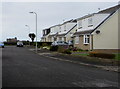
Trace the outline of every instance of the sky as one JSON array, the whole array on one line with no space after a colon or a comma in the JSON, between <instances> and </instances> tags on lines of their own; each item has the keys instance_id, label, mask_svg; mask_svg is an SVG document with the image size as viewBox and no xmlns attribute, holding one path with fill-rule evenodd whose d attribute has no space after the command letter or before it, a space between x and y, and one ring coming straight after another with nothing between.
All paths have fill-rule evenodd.
<instances>
[{"instance_id":1,"label":"sky","mask_svg":"<svg viewBox=\"0 0 120 89\"><path fill-rule=\"evenodd\" d=\"M24 2L15 2L15 0L11 1L13 2L8 2L6 1L6 2L2 2L2 5L0 5L2 8L0 11L1 12L0 14L2 21L2 26L0 23L0 28L2 31L0 30L0 33L2 33L2 35L0 35L0 41L6 41L7 38L12 38L17 37L19 41L20 40L29 40L28 34L31 33L35 33L35 24L36 26L35 19L35 14L28 13L31 12L36 12L38 17L37 19L38 23L37 30L38 31L37 34L38 41L40 41L40 39L42 36L42 30L58 24L63 23L63 20L68 21L66 20L75 19L81 17L88 14L94 13L99 11L98 8L102 9L101 10L117 5L117 2L81 2L45 2L36 2L28 1L30 2L24 0ZM24 25L27 25L31 28L29 28Z\"/></svg>"}]
</instances>

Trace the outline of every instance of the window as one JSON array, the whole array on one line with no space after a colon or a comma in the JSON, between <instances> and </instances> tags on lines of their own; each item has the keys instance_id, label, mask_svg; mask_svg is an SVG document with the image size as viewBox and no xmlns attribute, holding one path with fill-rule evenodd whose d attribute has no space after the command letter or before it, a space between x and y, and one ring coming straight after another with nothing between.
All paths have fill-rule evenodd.
<instances>
[{"instance_id":1,"label":"window","mask_svg":"<svg viewBox=\"0 0 120 89\"><path fill-rule=\"evenodd\" d=\"M58 28L61 29L61 27Z\"/></svg>"},{"instance_id":2,"label":"window","mask_svg":"<svg viewBox=\"0 0 120 89\"><path fill-rule=\"evenodd\" d=\"M62 37L59 37L59 40L62 41Z\"/></svg>"},{"instance_id":3,"label":"window","mask_svg":"<svg viewBox=\"0 0 120 89\"><path fill-rule=\"evenodd\" d=\"M84 44L89 44L89 35L84 35Z\"/></svg>"},{"instance_id":4,"label":"window","mask_svg":"<svg viewBox=\"0 0 120 89\"><path fill-rule=\"evenodd\" d=\"M78 29L82 28L82 21L81 19L78 23Z\"/></svg>"},{"instance_id":5,"label":"window","mask_svg":"<svg viewBox=\"0 0 120 89\"><path fill-rule=\"evenodd\" d=\"M45 29L45 36L47 34Z\"/></svg>"},{"instance_id":6,"label":"window","mask_svg":"<svg viewBox=\"0 0 120 89\"><path fill-rule=\"evenodd\" d=\"M79 37L75 37L75 44L79 44Z\"/></svg>"},{"instance_id":7,"label":"window","mask_svg":"<svg viewBox=\"0 0 120 89\"><path fill-rule=\"evenodd\" d=\"M88 27L93 26L93 23L92 18L89 18L88 21Z\"/></svg>"},{"instance_id":8,"label":"window","mask_svg":"<svg viewBox=\"0 0 120 89\"><path fill-rule=\"evenodd\" d=\"M66 31L66 25L64 25L64 31Z\"/></svg>"}]
</instances>

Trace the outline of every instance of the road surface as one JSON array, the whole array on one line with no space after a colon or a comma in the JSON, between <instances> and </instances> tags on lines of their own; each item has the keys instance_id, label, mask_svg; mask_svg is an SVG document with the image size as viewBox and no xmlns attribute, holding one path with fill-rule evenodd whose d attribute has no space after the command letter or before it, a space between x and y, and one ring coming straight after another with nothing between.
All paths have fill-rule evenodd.
<instances>
[{"instance_id":1,"label":"road surface","mask_svg":"<svg viewBox=\"0 0 120 89\"><path fill-rule=\"evenodd\" d=\"M8 46L4 48L2 54L2 87L117 87L118 85L118 73L104 70L96 68L90 67L72 63L62 61L58 60L54 60L54 59L41 56L31 51L30 51L26 48L12 46Z\"/></svg>"}]
</instances>

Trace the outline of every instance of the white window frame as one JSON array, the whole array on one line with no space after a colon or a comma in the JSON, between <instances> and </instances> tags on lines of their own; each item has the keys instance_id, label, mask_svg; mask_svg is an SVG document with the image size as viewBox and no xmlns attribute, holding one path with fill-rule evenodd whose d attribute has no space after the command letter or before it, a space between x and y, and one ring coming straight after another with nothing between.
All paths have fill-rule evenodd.
<instances>
[{"instance_id":1,"label":"white window frame","mask_svg":"<svg viewBox=\"0 0 120 89\"><path fill-rule=\"evenodd\" d=\"M93 24L93 18L91 17L89 18L88 19L88 26L92 26Z\"/></svg>"},{"instance_id":2,"label":"white window frame","mask_svg":"<svg viewBox=\"0 0 120 89\"><path fill-rule=\"evenodd\" d=\"M61 26L59 26L59 29L61 29Z\"/></svg>"},{"instance_id":3,"label":"white window frame","mask_svg":"<svg viewBox=\"0 0 120 89\"><path fill-rule=\"evenodd\" d=\"M64 31L66 31L66 23L64 26Z\"/></svg>"},{"instance_id":4,"label":"white window frame","mask_svg":"<svg viewBox=\"0 0 120 89\"><path fill-rule=\"evenodd\" d=\"M89 44L90 42L90 35L84 35L83 40L84 40L84 44Z\"/></svg>"},{"instance_id":5,"label":"white window frame","mask_svg":"<svg viewBox=\"0 0 120 89\"><path fill-rule=\"evenodd\" d=\"M79 21L78 22L78 29L82 28L82 20L81 20Z\"/></svg>"},{"instance_id":6,"label":"white window frame","mask_svg":"<svg viewBox=\"0 0 120 89\"><path fill-rule=\"evenodd\" d=\"M80 43L80 39L79 36L76 36L75 39L75 44L79 44Z\"/></svg>"}]
</instances>

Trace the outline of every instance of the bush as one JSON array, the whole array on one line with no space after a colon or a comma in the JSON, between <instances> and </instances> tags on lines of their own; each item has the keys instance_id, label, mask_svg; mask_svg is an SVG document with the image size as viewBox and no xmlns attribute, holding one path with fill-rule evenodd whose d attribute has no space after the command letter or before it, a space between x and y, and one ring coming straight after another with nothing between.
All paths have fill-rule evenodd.
<instances>
[{"instance_id":1,"label":"bush","mask_svg":"<svg viewBox=\"0 0 120 89\"><path fill-rule=\"evenodd\" d=\"M48 46L48 44L46 43L42 43L43 48L44 46Z\"/></svg>"},{"instance_id":2,"label":"bush","mask_svg":"<svg viewBox=\"0 0 120 89\"><path fill-rule=\"evenodd\" d=\"M75 48L74 46L73 51L77 51L78 50L76 46Z\"/></svg>"},{"instance_id":3,"label":"bush","mask_svg":"<svg viewBox=\"0 0 120 89\"><path fill-rule=\"evenodd\" d=\"M66 49L62 46L59 46L57 51L61 53L63 53L65 50Z\"/></svg>"},{"instance_id":4,"label":"bush","mask_svg":"<svg viewBox=\"0 0 120 89\"><path fill-rule=\"evenodd\" d=\"M89 52L89 56L94 57L106 58L111 59L115 58L115 54L111 54L103 53L93 52Z\"/></svg>"},{"instance_id":5,"label":"bush","mask_svg":"<svg viewBox=\"0 0 120 89\"><path fill-rule=\"evenodd\" d=\"M50 51L57 51L58 50L58 46L51 46L50 49Z\"/></svg>"},{"instance_id":6,"label":"bush","mask_svg":"<svg viewBox=\"0 0 120 89\"><path fill-rule=\"evenodd\" d=\"M63 53L67 54L71 54L71 53L70 49L66 49L66 51L65 49Z\"/></svg>"},{"instance_id":7,"label":"bush","mask_svg":"<svg viewBox=\"0 0 120 89\"><path fill-rule=\"evenodd\" d=\"M83 49L79 49L76 51L85 51Z\"/></svg>"}]
</instances>

